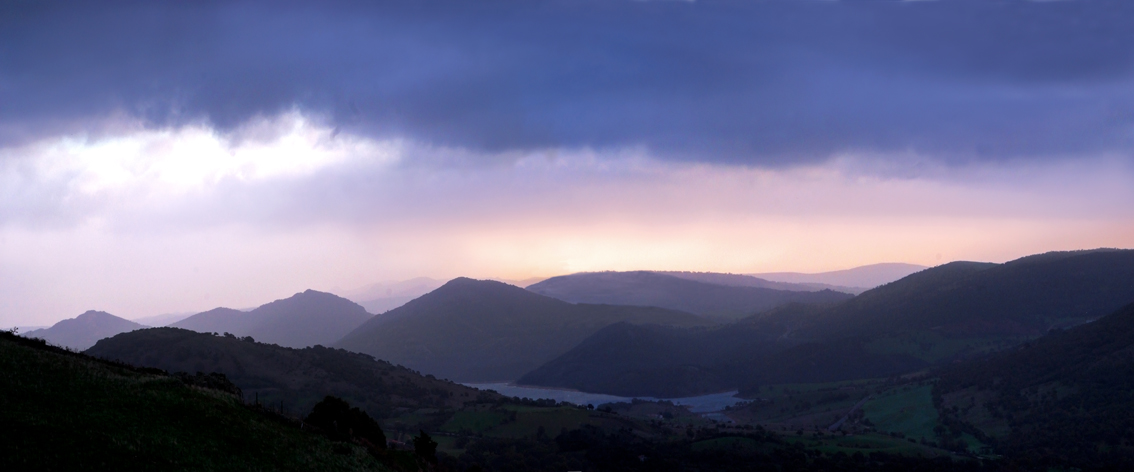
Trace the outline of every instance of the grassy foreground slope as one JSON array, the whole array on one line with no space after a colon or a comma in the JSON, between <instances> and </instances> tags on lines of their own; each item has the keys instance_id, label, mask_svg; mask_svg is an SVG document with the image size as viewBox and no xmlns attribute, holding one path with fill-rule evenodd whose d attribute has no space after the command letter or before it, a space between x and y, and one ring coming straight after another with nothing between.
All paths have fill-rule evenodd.
<instances>
[{"instance_id":1,"label":"grassy foreground slope","mask_svg":"<svg viewBox=\"0 0 1134 472\"><path fill-rule=\"evenodd\" d=\"M175 378L100 361L0 331L0 426L0 470L386 470L361 448L342 443L335 444L292 425L246 407L233 394L187 386Z\"/></svg>"}]
</instances>

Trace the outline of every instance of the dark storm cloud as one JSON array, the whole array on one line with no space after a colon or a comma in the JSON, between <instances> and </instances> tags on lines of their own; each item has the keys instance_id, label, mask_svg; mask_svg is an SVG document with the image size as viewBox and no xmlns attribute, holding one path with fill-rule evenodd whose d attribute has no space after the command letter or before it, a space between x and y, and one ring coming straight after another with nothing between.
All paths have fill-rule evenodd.
<instances>
[{"instance_id":1,"label":"dark storm cloud","mask_svg":"<svg viewBox=\"0 0 1134 472\"><path fill-rule=\"evenodd\" d=\"M157 127L204 120L225 131L253 117L297 108L325 116L343 131L372 136L400 136L429 143L491 151L553 147L610 147L643 145L668 158L767 164L814 161L842 151L927 153L944 159L1035 158L1132 150L1134 142L1134 3L1125 0L1040 2L980 0L945 0L933 2L845 1L644 2L605 0L601 1L403 1L282 6L277 3L146 2L134 4L24 2L0 9L0 139L9 144L53 133L91 131L110 114L124 112Z\"/></svg>"}]
</instances>

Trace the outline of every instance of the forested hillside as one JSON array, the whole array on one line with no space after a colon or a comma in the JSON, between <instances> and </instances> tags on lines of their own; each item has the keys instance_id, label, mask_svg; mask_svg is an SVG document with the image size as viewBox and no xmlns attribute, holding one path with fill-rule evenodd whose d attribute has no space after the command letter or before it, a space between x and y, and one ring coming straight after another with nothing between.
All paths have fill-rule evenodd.
<instances>
[{"instance_id":1,"label":"forested hillside","mask_svg":"<svg viewBox=\"0 0 1134 472\"><path fill-rule=\"evenodd\" d=\"M101 361L4 332L0 333L0 467L5 470L238 470L387 470L364 449L348 443L336 443L301 429L298 424L245 406L238 396L229 391L198 387L164 374Z\"/></svg>"},{"instance_id":2,"label":"forested hillside","mask_svg":"<svg viewBox=\"0 0 1134 472\"><path fill-rule=\"evenodd\" d=\"M958 437L966 433L975 435L996 446L997 450L1040 466L1062 467L1066 466L1108 468L1112 470L1128 470L1134 466L1134 387L1134 304L1089 324L1064 331L1060 330L1010 351L952 366L942 371L935 392L939 407L951 432Z\"/></svg>"}]
</instances>

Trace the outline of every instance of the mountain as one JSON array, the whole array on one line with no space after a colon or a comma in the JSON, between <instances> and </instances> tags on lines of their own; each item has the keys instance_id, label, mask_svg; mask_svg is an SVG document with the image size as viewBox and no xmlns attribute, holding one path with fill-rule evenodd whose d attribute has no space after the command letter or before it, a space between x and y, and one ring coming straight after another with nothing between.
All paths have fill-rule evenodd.
<instances>
[{"instance_id":1,"label":"mountain","mask_svg":"<svg viewBox=\"0 0 1134 472\"><path fill-rule=\"evenodd\" d=\"M225 308L219 308L193 315L170 326L201 332L230 333L241 337L250 336L259 341L290 347L303 347L317 345L329 346L373 316L364 308L344 298L327 293L308 290L291 297L266 304L247 312Z\"/></svg>"},{"instance_id":2,"label":"mountain","mask_svg":"<svg viewBox=\"0 0 1134 472\"><path fill-rule=\"evenodd\" d=\"M370 355L441 377L463 382L510 381L574 347L580 341L604 327L621 321L686 326L710 325L712 321L684 312L648 307L572 304L499 282L458 278L429 293L379 317L375 317L345 336L335 346Z\"/></svg>"},{"instance_id":3,"label":"mountain","mask_svg":"<svg viewBox=\"0 0 1134 472\"><path fill-rule=\"evenodd\" d=\"M815 321L813 329L799 333L814 336L872 335L883 332L918 332L928 335L956 338L1038 336L1052 328L1073 326L1105 315L1134 300L1134 250L1096 250L1092 251L1054 252L1025 257L1002 264L955 262L917 273L896 282L879 287L825 312Z\"/></svg>"},{"instance_id":4,"label":"mountain","mask_svg":"<svg viewBox=\"0 0 1134 472\"><path fill-rule=\"evenodd\" d=\"M826 284L847 287L856 287L864 290L895 281L927 268L926 266L902 263L879 263L842 270L818 273L778 272L748 274L752 276L772 281L799 284Z\"/></svg>"},{"instance_id":5,"label":"mountain","mask_svg":"<svg viewBox=\"0 0 1134 472\"><path fill-rule=\"evenodd\" d=\"M43 339L53 344L81 351L93 345L100 339L112 336L121 333L144 328L145 326L104 312L91 310L84 313L75 318L63 320L48 328L31 331L23 334L26 337Z\"/></svg>"},{"instance_id":6,"label":"mountain","mask_svg":"<svg viewBox=\"0 0 1134 472\"><path fill-rule=\"evenodd\" d=\"M579 389L598 393L633 392L638 395L658 396L676 392L708 393L720 387L748 389L764 383L819 382L894 375L1010 347L1048 332L1093 320L1134 300L1134 250L1100 250L1040 254L1002 264L955 262L928 269L871 290L845 302L829 306L786 305L728 326L701 330L656 330L621 327L627 332L615 337L609 331L586 339L570 351L522 377L521 383ZM698 376L678 375L660 368L680 367L685 372L698 371ZM734 339L738 336L748 337L750 343L738 347Z\"/></svg>"},{"instance_id":7,"label":"mountain","mask_svg":"<svg viewBox=\"0 0 1134 472\"><path fill-rule=\"evenodd\" d=\"M495 395L443 380L428 378L404 368L361 354L318 346L300 349L288 348L230 336L218 336L175 328L151 328L124 334L103 340L87 351L88 355L171 372L221 372L243 390L246 399L257 398L265 404L282 404L288 411L306 412L327 395L339 397L364 410L377 419L384 419L406 410L458 408L468 401L487 396L492 400Z\"/></svg>"},{"instance_id":8,"label":"mountain","mask_svg":"<svg viewBox=\"0 0 1134 472\"><path fill-rule=\"evenodd\" d=\"M1129 393L1134 391L1134 305L1129 305L1112 314L1090 323L1066 330L1057 330L1035 341L1009 351L951 366L940 372L935 394L949 436L960 442L965 435L974 435L995 447L998 453L1025 459L1043 469L1066 469L1069 465L1090 470L1131 470L1134 464L1134 397Z\"/></svg>"},{"instance_id":9,"label":"mountain","mask_svg":"<svg viewBox=\"0 0 1134 472\"><path fill-rule=\"evenodd\" d=\"M792 302L809 303L832 303L849 299L851 295L830 290L812 291L791 291L752 286L723 285L690 279L691 275L680 276L644 271L631 272L606 272L584 273L554 277L526 288L530 291L569 302L643 306L653 306L689 312L701 315L737 319Z\"/></svg>"},{"instance_id":10,"label":"mountain","mask_svg":"<svg viewBox=\"0 0 1134 472\"><path fill-rule=\"evenodd\" d=\"M245 405L230 390L218 389L162 373L103 361L0 331L0 433L0 470L165 470L176 471L219 470L388 470L362 448L349 443L336 443L300 428L299 424Z\"/></svg>"}]
</instances>

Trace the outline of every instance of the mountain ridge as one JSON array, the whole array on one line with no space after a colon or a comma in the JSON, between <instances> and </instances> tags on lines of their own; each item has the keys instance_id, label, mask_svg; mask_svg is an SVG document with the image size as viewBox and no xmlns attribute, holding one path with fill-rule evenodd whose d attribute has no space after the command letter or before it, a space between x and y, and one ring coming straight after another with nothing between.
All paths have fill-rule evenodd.
<instances>
[{"instance_id":1,"label":"mountain ridge","mask_svg":"<svg viewBox=\"0 0 1134 472\"><path fill-rule=\"evenodd\" d=\"M249 336L261 341L288 347L304 347L316 345L331 345L347 333L372 317L362 306L336 295L309 289L285 299L276 300L246 312L223 307L196 314L169 326L202 332L231 333L240 337Z\"/></svg>"},{"instance_id":2,"label":"mountain ridge","mask_svg":"<svg viewBox=\"0 0 1134 472\"><path fill-rule=\"evenodd\" d=\"M693 326L711 325L715 322L688 313L649 307L573 304L498 282L456 278L436 290L379 317L372 319L345 336L334 346L370 355L442 377L460 381L512 381L541 363L569 349L588 335L618 321L647 322Z\"/></svg>"},{"instance_id":3,"label":"mountain ridge","mask_svg":"<svg viewBox=\"0 0 1134 472\"><path fill-rule=\"evenodd\" d=\"M832 303L848 299L852 295L828 290L798 290L792 291L753 286L724 285L695 279L689 273L682 276L665 273L646 271L602 272L583 273L554 277L528 287L529 291L573 303L606 304L642 306L653 306L726 319L738 319L785 304L794 302L811 303Z\"/></svg>"},{"instance_id":4,"label":"mountain ridge","mask_svg":"<svg viewBox=\"0 0 1134 472\"><path fill-rule=\"evenodd\" d=\"M43 339L54 344L77 350L84 350L92 346L100 339L124 332L145 328L144 325L101 311L89 310L75 318L63 320L47 328L26 332L23 336Z\"/></svg>"}]
</instances>

